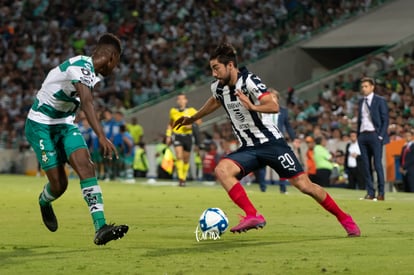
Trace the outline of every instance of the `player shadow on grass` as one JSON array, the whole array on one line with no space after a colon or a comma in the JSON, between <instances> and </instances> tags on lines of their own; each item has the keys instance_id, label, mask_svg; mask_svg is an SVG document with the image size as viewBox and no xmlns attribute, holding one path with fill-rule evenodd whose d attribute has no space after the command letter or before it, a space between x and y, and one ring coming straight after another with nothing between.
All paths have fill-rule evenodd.
<instances>
[{"instance_id":1,"label":"player shadow on grass","mask_svg":"<svg viewBox=\"0 0 414 275\"><path fill-rule=\"evenodd\" d=\"M207 253L228 250L232 250L236 248L252 247L256 247L273 245L291 243L319 242L321 241L341 239L347 238L344 236L340 237L326 236L328 237L313 238L309 239L281 240L267 241L245 240L234 240L236 239L228 240L230 239L224 240L223 239L217 240L208 240L197 242L191 247L171 248L165 248L155 249L151 250L141 256L153 257L157 257L175 255L194 253L206 252Z\"/></svg>"},{"instance_id":2,"label":"player shadow on grass","mask_svg":"<svg viewBox=\"0 0 414 275\"><path fill-rule=\"evenodd\" d=\"M50 257L51 259L55 259L61 255L61 257L67 257L67 254L84 252L85 253L90 253L90 249L86 247L77 249L65 250L53 251L50 246L30 246L6 245L0 245L0 267L6 267L6 265L10 265L23 264L32 261L38 261L40 257ZM39 252L39 250L44 250L43 252Z\"/></svg>"}]
</instances>

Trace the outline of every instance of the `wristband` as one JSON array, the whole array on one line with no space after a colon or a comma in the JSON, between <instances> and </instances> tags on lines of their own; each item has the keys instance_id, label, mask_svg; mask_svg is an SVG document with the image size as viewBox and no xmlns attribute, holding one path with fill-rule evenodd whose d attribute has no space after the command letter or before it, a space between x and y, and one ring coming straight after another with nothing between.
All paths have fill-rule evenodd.
<instances>
[{"instance_id":1,"label":"wristband","mask_svg":"<svg viewBox=\"0 0 414 275\"><path fill-rule=\"evenodd\" d=\"M171 129L167 129L165 134L167 137L171 137L172 133L172 130Z\"/></svg>"}]
</instances>

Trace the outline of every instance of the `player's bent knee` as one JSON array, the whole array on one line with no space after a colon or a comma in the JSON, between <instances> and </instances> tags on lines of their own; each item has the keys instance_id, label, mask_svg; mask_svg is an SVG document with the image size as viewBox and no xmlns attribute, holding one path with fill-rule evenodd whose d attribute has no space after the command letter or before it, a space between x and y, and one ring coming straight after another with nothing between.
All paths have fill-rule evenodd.
<instances>
[{"instance_id":1,"label":"player's bent knee","mask_svg":"<svg viewBox=\"0 0 414 275\"><path fill-rule=\"evenodd\" d=\"M51 184L51 191L55 197L58 197L63 194L66 190L68 184L68 180L66 174L66 170L65 172L64 166L58 166L60 167L53 168L46 171L47 176L50 184Z\"/></svg>"},{"instance_id":2,"label":"player's bent knee","mask_svg":"<svg viewBox=\"0 0 414 275\"><path fill-rule=\"evenodd\" d=\"M56 198L60 197L66 190L68 185L68 181L64 178L60 179L50 180L49 181L51 184L51 191Z\"/></svg>"},{"instance_id":3,"label":"player's bent knee","mask_svg":"<svg viewBox=\"0 0 414 275\"><path fill-rule=\"evenodd\" d=\"M85 161L84 163L80 163L74 167L73 167L81 179L92 177L95 175L95 166L93 162L91 161Z\"/></svg>"},{"instance_id":4,"label":"player's bent knee","mask_svg":"<svg viewBox=\"0 0 414 275\"><path fill-rule=\"evenodd\" d=\"M313 193L314 185L307 176L303 175L300 175L299 177L290 180L291 184L297 188L300 191L305 194L309 195Z\"/></svg>"},{"instance_id":5,"label":"player's bent knee","mask_svg":"<svg viewBox=\"0 0 414 275\"><path fill-rule=\"evenodd\" d=\"M216 177L219 181L222 179L229 177L233 177L239 173L241 171L240 170L237 165L235 165L232 161L224 159L219 162L215 169L215 173Z\"/></svg>"},{"instance_id":6,"label":"player's bent knee","mask_svg":"<svg viewBox=\"0 0 414 275\"><path fill-rule=\"evenodd\" d=\"M217 179L218 180L223 179L221 178L225 177L225 170L224 168L220 166L216 166L215 170L214 168L215 175Z\"/></svg>"}]
</instances>

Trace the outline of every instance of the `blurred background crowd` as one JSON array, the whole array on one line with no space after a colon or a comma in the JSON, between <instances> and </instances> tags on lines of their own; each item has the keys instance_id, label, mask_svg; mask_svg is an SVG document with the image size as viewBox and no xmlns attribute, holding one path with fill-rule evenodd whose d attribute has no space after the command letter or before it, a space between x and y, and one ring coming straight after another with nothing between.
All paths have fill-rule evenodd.
<instances>
[{"instance_id":1,"label":"blurred background crowd","mask_svg":"<svg viewBox=\"0 0 414 275\"><path fill-rule=\"evenodd\" d=\"M224 40L232 43L239 51L240 63L247 63L261 57L268 52L308 37L321 30L334 26L339 21L364 12L379 1L361 0L339 1L335 0L319 1L259 0L208 1L190 0L168 1L124 1L116 0L104 1L0 0L0 148L26 148L23 131L25 118L35 95L48 71L69 57L79 54L90 55L93 45L99 35L109 31L121 37L124 50L121 63L115 74L98 85L94 92L97 111L103 114L108 110L115 114L136 107L157 97L191 87L210 74L208 67L208 54L217 43ZM390 123L389 132L393 139L401 139L404 132L414 125L414 106L413 102L414 78L414 51L400 56L393 56L387 52L367 58L360 72L340 76L318 92L318 100L314 102L303 100L291 89L283 95L281 104L288 108L290 121L299 139L304 142L305 137L325 136L328 140L327 149L335 155L337 141L348 141L351 130L355 130L356 124L357 104L359 97L359 79L363 76L374 76L378 84L376 93L386 97L390 111ZM209 146L213 140L219 154L234 150L236 145L229 123L223 123L214 126L212 131L202 133L202 144Z\"/></svg>"},{"instance_id":2,"label":"blurred background crowd","mask_svg":"<svg viewBox=\"0 0 414 275\"><path fill-rule=\"evenodd\" d=\"M110 108L114 111L122 111L141 104L159 96L193 84L201 77L208 74L208 54L213 46L212 41L228 40L240 50L241 62L246 62L289 42L301 39L324 27L332 25L336 21L364 11L371 5L371 1L352 0L348 1L293 1L273 0L249 1L245 0L223 1L205 1L191 0L169 1L86 1L18 0L14 1L0 0L0 148L17 148L21 141L24 119L35 95L48 71L67 58L79 54L90 54L92 46L100 34L107 32L115 33L121 37L124 48L121 65L116 73L97 88L95 97L98 108Z\"/></svg>"}]
</instances>

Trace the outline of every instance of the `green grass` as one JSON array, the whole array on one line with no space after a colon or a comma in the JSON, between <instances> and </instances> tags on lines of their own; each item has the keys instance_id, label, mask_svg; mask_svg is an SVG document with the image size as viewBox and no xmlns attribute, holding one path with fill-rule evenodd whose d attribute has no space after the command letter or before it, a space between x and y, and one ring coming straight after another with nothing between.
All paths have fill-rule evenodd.
<instances>
[{"instance_id":1,"label":"green grass","mask_svg":"<svg viewBox=\"0 0 414 275\"><path fill-rule=\"evenodd\" d=\"M363 236L359 238L345 238L345 232L335 219L310 198L289 187L289 195L280 195L277 187L271 185L266 193L260 192L257 185L246 187L248 194L259 210L267 219L267 226L262 230L254 230L241 234L225 233L220 240L196 242L194 232L199 216L206 207L219 207L226 211L230 221L230 226L237 224L240 211L230 200L221 186L207 186L195 183L185 188L170 186L152 186L142 183L130 185L117 182L102 182L106 217L109 222L127 223L131 229L124 238L100 247L93 244L94 229L87 207L80 193L78 180L71 180L67 192L53 204L59 223L59 229L53 233L49 232L42 223L37 203L37 198L46 178L0 175L0 274L203 274L414 274L414 195L405 193L387 193L385 202L359 201L364 192L338 189L328 189L331 194L345 211L351 213L360 226Z\"/></svg>"}]
</instances>

